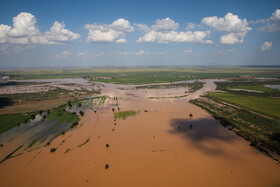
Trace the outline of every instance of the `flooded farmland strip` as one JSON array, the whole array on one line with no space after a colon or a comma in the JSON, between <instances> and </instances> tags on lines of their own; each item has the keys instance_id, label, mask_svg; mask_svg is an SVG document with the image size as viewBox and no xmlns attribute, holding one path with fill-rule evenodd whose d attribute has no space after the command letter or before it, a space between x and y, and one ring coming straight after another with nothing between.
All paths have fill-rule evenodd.
<instances>
[{"instance_id":1,"label":"flooded farmland strip","mask_svg":"<svg viewBox=\"0 0 280 187\"><path fill-rule=\"evenodd\" d=\"M158 89L135 89L135 85L117 85L104 83L102 87L102 95L106 97L96 99L92 98L85 101L82 107L84 113L78 125L52 140L51 145L7 160L0 165L0 186L7 186L280 186L280 168L273 160L266 157L256 149L250 146L248 142L223 126L205 111L187 101L195 99L209 91L214 91L216 87L213 80L206 80L203 88L193 93L189 93L185 87ZM25 132L18 137L22 137L20 143L29 142L26 147L36 148L37 142L28 139ZM5 152L6 144L0 150L1 155L6 152L3 158L12 152L17 155L17 147ZM67 110L78 113L81 109L77 105ZM116 117L118 112L122 112L123 118ZM187 94L186 97L176 98L176 96ZM150 97L159 97L159 99L150 99ZM11 129L7 134L18 129ZM2 133L1 138L6 138ZM49 150L55 148L53 152Z\"/></svg>"}]
</instances>

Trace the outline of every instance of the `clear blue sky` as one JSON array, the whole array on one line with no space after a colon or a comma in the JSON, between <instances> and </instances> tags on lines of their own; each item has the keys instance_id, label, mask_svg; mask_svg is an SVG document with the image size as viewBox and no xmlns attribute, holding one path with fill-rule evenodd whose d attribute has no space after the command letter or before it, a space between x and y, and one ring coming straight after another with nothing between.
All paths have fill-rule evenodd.
<instances>
[{"instance_id":1,"label":"clear blue sky","mask_svg":"<svg viewBox=\"0 0 280 187\"><path fill-rule=\"evenodd\" d=\"M241 65L280 65L280 0L228 1L223 0L209 1L180 1L176 0L170 1L109 1L105 0L93 1L27 1L17 0L13 1L3 0L0 4L0 68L14 67L18 68L29 67L54 67L77 66L147 66L170 65L220 65L224 66Z\"/></svg>"}]
</instances>

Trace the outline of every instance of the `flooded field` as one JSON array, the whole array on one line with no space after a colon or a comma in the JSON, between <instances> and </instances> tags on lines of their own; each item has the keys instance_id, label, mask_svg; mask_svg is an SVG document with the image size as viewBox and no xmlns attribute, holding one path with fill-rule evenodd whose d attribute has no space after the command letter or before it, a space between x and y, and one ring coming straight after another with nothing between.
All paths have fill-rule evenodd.
<instances>
[{"instance_id":1,"label":"flooded field","mask_svg":"<svg viewBox=\"0 0 280 187\"><path fill-rule=\"evenodd\" d=\"M207 80L203 88L193 93L190 92L188 87L180 87L165 89L136 89L136 85L127 86L102 83L102 94L108 98L101 100L89 99L82 104L84 113L78 125L67 131L51 123L42 122L40 118L33 122L12 129L0 135L0 139L4 146L0 148L0 159L2 160L12 152L16 156L3 161L0 165L0 186L149 186L269 186L273 187L280 186L280 166L274 161L250 146L248 142L223 126L206 112L187 101L197 98L207 92L215 90L214 80ZM48 147L38 142L32 143L37 137L44 143L62 130L66 132L57 136ZM131 115L121 118L116 117L116 113L121 111L136 111ZM75 112L81 110L74 106L66 111ZM56 149L51 152L52 147ZM64 126L69 127L68 123Z\"/></svg>"},{"instance_id":2,"label":"flooded field","mask_svg":"<svg viewBox=\"0 0 280 187\"><path fill-rule=\"evenodd\" d=\"M267 87L275 89L280 90L280 85L266 85Z\"/></svg>"}]
</instances>

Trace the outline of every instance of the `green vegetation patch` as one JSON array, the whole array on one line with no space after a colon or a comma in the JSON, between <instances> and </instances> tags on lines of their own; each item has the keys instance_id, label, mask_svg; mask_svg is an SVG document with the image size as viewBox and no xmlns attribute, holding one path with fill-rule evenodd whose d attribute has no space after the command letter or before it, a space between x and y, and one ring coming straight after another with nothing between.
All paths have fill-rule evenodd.
<instances>
[{"instance_id":1,"label":"green vegetation patch","mask_svg":"<svg viewBox=\"0 0 280 187\"><path fill-rule=\"evenodd\" d=\"M9 76L14 79L43 79L66 78L76 78L80 77L89 78L93 81L106 82L120 84L144 84L155 83L170 82L188 80L199 79L220 78L243 77L252 77L256 76L263 77L280 77L279 72L279 68L267 68L245 67L232 67L228 68L224 67L141 67L133 68L126 67L122 68L71 68L49 69L30 69L16 70L6 71L8 70L0 71L0 75L5 76Z\"/></svg>"},{"instance_id":2,"label":"green vegetation patch","mask_svg":"<svg viewBox=\"0 0 280 187\"><path fill-rule=\"evenodd\" d=\"M106 96L102 96L104 97L101 97L99 101L99 105L103 105L107 97Z\"/></svg>"},{"instance_id":3,"label":"green vegetation patch","mask_svg":"<svg viewBox=\"0 0 280 187\"><path fill-rule=\"evenodd\" d=\"M19 114L14 114L0 115L0 134L16 126L22 124L20 123L28 122L30 120L31 116L38 114L38 112L31 112L33 113Z\"/></svg>"},{"instance_id":4,"label":"green vegetation patch","mask_svg":"<svg viewBox=\"0 0 280 187\"><path fill-rule=\"evenodd\" d=\"M129 110L128 111L124 111L116 112L114 115L115 118L117 119L121 119L125 120L127 117L132 116L133 116L139 113L139 111L135 111Z\"/></svg>"},{"instance_id":5,"label":"green vegetation patch","mask_svg":"<svg viewBox=\"0 0 280 187\"><path fill-rule=\"evenodd\" d=\"M54 98L61 97L61 95L65 95L69 94L70 91L64 89L58 88L44 92L27 93L23 93L5 94L1 95L1 97L4 97L9 98L15 102L19 101L36 101L49 99Z\"/></svg>"},{"instance_id":6,"label":"green vegetation patch","mask_svg":"<svg viewBox=\"0 0 280 187\"><path fill-rule=\"evenodd\" d=\"M280 80L256 80L254 79L250 80L246 80L242 81L237 79L238 80L235 80L227 82L215 82L215 83L217 86L217 90L222 90L233 94L240 95L264 97L280 97L280 92L279 90L266 87L263 85L278 85L280 84ZM239 90L231 90L234 89L244 89L256 91L261 91L262 93L251 92L247 91Z\"/></svg>"},{"instance_id":7,"label":"green vegetation patch","mask_svg":"<svg viewBox=\"0 0 280 187\"><path fill-rule=\"evenodd\" d=\"M192 83L183 82L185 83L172 83L168 84L154 85L140 86L136 86L136 89L168 89L180 87L189 87L190 91L190 92L194 92L202 88L205 83L205 82L196 81Z\"/></svg>"},{"instance_id":8,"label":"green vegetation patch","mask_svg":"<svg viewBox=\"0 0 280 187\"><path fill-rule=\"evenodd\" d=\"M57 124L60 124L64 122L69 122L78 121L79 119L80 118L76 115L72 113L65 111L65 108L68 106L64 105L66 106L62 106L54 109L50 111L48 115L46 116L45 120L48 121L52 121L56 120L58 121Z\"/></svg>"},{"instance_id":9,"label":"green vegetation patch","mask_svg":"<svg viewBox=\"0 0 280 187\"><path fill-rule=\"evenodd\" d=\"M213 98L231 103L238 106L244 107L253 111L261 113L275 118L280 119L280 99L278 98L261 97L249 96L236 95L223 93L209 93L209 96Z\"/></svg>"},{"instance_id":10,"label":"green vegetation patch","mask_svg":"<svg viewBox=\"0 0 280 187\"><path fill-rule=\"evenodd\" d=\"M260 85L252 85L254 86L246 85L238 85L240 86L235 86L231 88L234 89L244 89L257 91L268 92L274 92L277 90L270 88Z\"/></svg>"}]
</instances>

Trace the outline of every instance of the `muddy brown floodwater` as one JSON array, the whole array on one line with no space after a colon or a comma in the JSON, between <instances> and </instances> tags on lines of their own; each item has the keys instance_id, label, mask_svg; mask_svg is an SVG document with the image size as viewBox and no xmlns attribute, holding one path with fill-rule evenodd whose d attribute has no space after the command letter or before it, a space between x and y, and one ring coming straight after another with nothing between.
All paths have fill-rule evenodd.
<instances>
[{"instance_id":1,"label":"muddy brown floodwater","mask_svg":"<svg viewBox=\"0 0 280 187\"><path fill-rule=\"evenodd\" d=\"M268 158L249 145L247 141L225 128L205 111L189 103L188 100L196 98L207 91L215 90L214 80L206 80L207 84L200 90L193 94L189 93L187 97L177 98L172 97L185 94L186 88L160 89L135 89L131 86L119 86L111 84L105 84L102 93L112 98L119 97L118 101L111 99L107 99L103 106L96 107L96 113L92 110L86 110L78 126L55 139L50 146L38 149L8 160L0 165L0 186L105 186L138 187L157 186L224 186L269 187L280 186L280 167L272 159ZM111 107L115 107L116 101L121 111L130 110L140 111L139 113L126 119L115 119ZM50 147L57 147L56 152L50 153ZM148 99L161 96L170 97L163 99ZM107 163L109 168L104 169ZM192 118L188 115L192 113Z\"/></svg>"}]
</instances>

